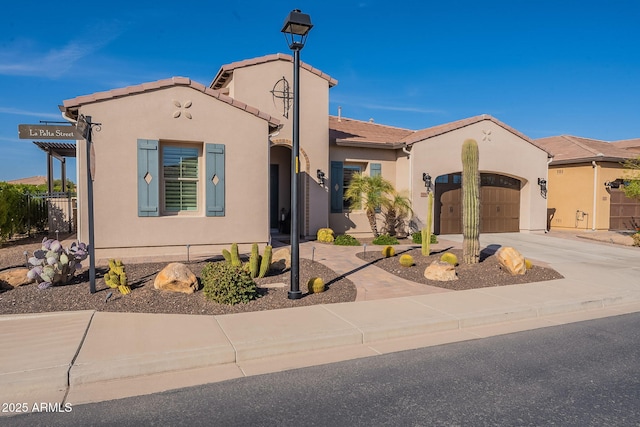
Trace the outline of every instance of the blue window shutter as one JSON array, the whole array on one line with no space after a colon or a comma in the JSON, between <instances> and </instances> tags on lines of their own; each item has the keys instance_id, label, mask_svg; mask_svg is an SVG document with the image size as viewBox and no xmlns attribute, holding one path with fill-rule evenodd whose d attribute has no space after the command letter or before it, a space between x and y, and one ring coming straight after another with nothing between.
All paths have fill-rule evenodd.
<instances>
[{"instance_id":1,"label":"blue window shutter","mask_svg":"<svg viewBox=\"0 0 640 427\"><path fill-rule=\"evenodd\" d=\"M205 144L206 199L206 216L225 216L225 145L221 144Z\"/></svg>"},{"instance_id":2,"label":"blue window shutter","mask_svg":"<svg viewBox=\"0 0 640 427\"><path fill-rule=\"evenodd\" d=\"M338 161L331 161L331 174L330 178L331 190L331 213L341 213L343 210L343 182L344 178L343 171L343 163Z\"/></svg>"},{"instance_id":3,"label":"blue window shutter","mask_svg":"<svg viewBox=\"0 0 640 427\"><path fill-rule=\"evenodd\" d=\"M372 177L381 175L381 164L379 163L371 163L370 166L370 176ZM381 209L379 205L378 207L374 208L376 213L380 213Z\"/></svg>"},{"instance_id":4,"label":"blue window shutter","mask_svg":"<svg viewBox=\"0 0 640 427\"><path fill-rule=\"evenodd\" d=\"M137 144L137 154L138 167L137 173L138 195L138 216L142 217L159 216L159 185L160 181L159 164L158 141L154 140L138 139Z\"/></svg>"}]
</instances>

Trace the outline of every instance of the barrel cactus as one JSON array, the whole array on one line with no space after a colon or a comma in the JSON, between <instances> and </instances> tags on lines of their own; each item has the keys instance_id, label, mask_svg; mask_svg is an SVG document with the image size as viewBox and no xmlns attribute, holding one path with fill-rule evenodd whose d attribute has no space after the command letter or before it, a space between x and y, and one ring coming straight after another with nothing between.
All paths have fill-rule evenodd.
<instances>
[{"instance_id":1,"label":"barrel cactus","mask_svg":"<svg viewBox=\"0 0 640 427\"><path fill-rule=\"evenodd\" d=\"M315 277L310 279L307 283L308 291L309 294L317 293L321 293L325 291L325 284L322 278Z\"/></svg>"},{"instance_id":2,"label":"barrel cactus","mask_svg":"<svg viewBox=\"0 0 640 427\"><path fill-rule=\"evenodd\" d=\"M474 264L479 262L480 246L479 242L480 218L480 184L479 161L479 151L477 142L472 139L466 139L462 146L462 209L463 243L463 260L465 264Z\"/></svg>"},{"instance_id":3,"label":"barrel cactus","mask_svg":"<svg viewBox=\"0 0 640 427\"><path fill-rule=\"evenodd\" d=\"M385 246L382 251L381 250L383 256L386 258L395 256L395 249L392 247L394 246Z\"/></svg>"},{"instance_id":4,"label":"barrel cactus","mask_svg":"<svg viewBox=\"0 0 640 427\"><path fill-rule=\"evenodd\" d=\"M440 258L441 261L446 262L454 266L458 265L458 259L456 255L450 252L445 252Z\"/></svg>"},{"instance_id":5,"label":"barrel cactus","mask_svg":"<svg viewBox=\"0 0 640 427\"><path fill-rule=\"evenodd\" d=\"M40 250L36 250L28 260L28 262L31 267L26 276L31 280L35 280L38 284L39 289L45 289L51 286L68 283L78 269L82 268L81 262L88 257L88 245L78 242L73 242L69 249L64 249L58 240L48 239L45 237L42 242L42 246Z\"/></svg>"},{"instance_id":6,"label":"barrel cactus","mask_svg":"<svg viewBox=\"0 0 640 427\"><path fill-rule=\"evenodd\" d=\"M412 256L408 254L404 254L400 256L399 261L400 265L404 266L405 267L410 267L414 265L414 260Z\"/></svg>"}]
</instances>

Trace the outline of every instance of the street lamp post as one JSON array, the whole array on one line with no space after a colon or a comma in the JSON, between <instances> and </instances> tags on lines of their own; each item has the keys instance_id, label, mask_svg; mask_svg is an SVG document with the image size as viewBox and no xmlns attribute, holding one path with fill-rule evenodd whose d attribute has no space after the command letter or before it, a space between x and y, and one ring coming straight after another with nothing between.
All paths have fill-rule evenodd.
<instances>
[{"instance_id":1,"label":"street lamp post","mask_svg":"<svg viewBox=\"0 0 640 427\"><path fill-rule=\"evenodd\" d=\"M312 27L310 16L296 9L289 13L281 31L294 55L293 74L293 90L294 94L293 117L293 127L291 165L291 228L290 232L291 252L291 272L290 289L288 293L288 299L300 299L302 294L299 288L299 239L298 206L299 160L299 82L300 60L300 51L304 46L308 33Z\"/></svg>"}]
</instances>

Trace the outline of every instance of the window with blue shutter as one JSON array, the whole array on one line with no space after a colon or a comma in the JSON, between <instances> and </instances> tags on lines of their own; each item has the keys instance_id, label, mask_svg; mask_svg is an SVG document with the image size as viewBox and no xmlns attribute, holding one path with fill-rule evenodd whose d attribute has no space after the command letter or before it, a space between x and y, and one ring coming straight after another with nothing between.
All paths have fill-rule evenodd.
<instances>
[{"instance_id":1,"label":"window with blue shutter","mask_svg":"<svg viewBox=\"0 0 640 427\"><path fill-rule=\"evenodd\" d=\"M137 144L137 159L138 163L137 172L138 196L138 216L142 217L159 216L159 185L160 181L159 164L158 141L154 140L138 139Z\"/></svg>"},{"instance_id":2,"label":"window with blue shutter","mask_svg":"<svg viewBox=\"0 0 640 427\"><path fill-rule=\"evenodd\" d=\"M205 171L206 175L205 179L206 207L206 216L225 216L225 146L222 144L205 144Z\"/></svg>"},{"instance_id":3,"label":"window with blue shutter","mask_svg":"<svg viewBox=\"0 0 640 427\"><path fill-rule=\"evenodd\" d=\"M331 193L331 213L341 213L343 209L343 163L338 161L332 161L331 164L330 189Z\"/></svg>"}]
</instances>

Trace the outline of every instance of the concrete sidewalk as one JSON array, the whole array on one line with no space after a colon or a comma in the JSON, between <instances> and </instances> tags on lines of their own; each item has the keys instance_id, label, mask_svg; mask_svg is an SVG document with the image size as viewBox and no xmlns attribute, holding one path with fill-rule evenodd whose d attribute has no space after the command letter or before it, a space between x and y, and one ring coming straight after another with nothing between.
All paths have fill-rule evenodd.
<instances>
[{"instance_id":1,"label":"concrete sidewalk","mask_svg":"<svg viewBox=\"0 0 640 427\"><path fill-rule=\"evenodd\" d=\"M422 347L608 316L640 311L640 249L600 244L588 241L558 238L543 234L482 234L481 245L514 246L528 258L548 264L563 275L564 279L537 283L452 292L400 280L355 257L356 248L345 248L309 243L302 244L301 256L309 258L312 250L315 259L351 279L358 286L358 302L216 316L164 315L98 312L88 311L44 314L0 316L0 356L4 362L0 367L0 396L3 402L60 402L75 404L126 397L193 385ZM448 246L460 244L462 236L449 236L440 243Z\"/></svg>"}]
</instances>

